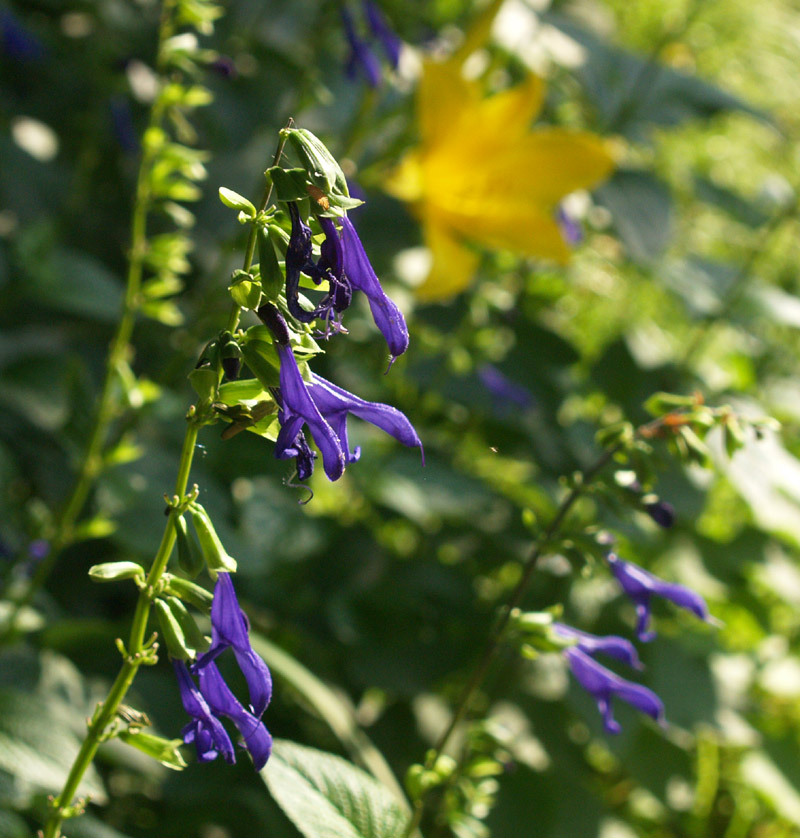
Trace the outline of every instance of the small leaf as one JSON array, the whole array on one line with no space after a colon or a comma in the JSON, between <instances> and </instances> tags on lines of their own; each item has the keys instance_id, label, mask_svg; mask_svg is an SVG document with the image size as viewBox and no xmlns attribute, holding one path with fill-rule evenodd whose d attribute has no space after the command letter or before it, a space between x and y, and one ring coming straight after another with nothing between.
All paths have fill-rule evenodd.
<instances>
[{"instance_id":1,"label":"small leaf","mask_svg":"<svg viewBox=\"0 0 800 838\"><path fill-rule=\"evenodd\" d=\"M295 826L307 838L403 838L407 817L401 805L387 789L367 774L342 758L284 740L276 740L274 744L271 758L261 775L273 796Z\"/></svg>"},{"instance_id":2,"label":"small leaf","mask_svg":"<svg viewBox=\"0 0 800 838\"><path fill-rule=\"evenodd\" d=\"M256 214L256 208L248 199L236 192L221 186L219 189L219 197L223 204L230 208L245 212L249 218L254 218Z\"/></svg>"},{"instance_id":3,"label":"small leaf","mask_svg":"<svg viewBox=\"0 0 800 838\"><path fill-rule=\"evenodd\" d=\"M131 731L123 731L118 734L119 739L155 759L168 768L175 770L182 770L187 765L180 751L183 741L179 739L168 740L156 735Z\"/></svg>"}]
</instances>

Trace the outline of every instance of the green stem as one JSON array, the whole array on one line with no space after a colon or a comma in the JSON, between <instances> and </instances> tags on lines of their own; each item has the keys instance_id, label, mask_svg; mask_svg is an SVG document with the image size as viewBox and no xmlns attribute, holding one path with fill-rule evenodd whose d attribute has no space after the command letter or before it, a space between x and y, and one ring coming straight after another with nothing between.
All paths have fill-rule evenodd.
<instances>
[{"instance_id":1,"label":"green stem","mask_svg":"<svg viewBox=\"0 0 800 838\"><path fill-rule=\"evenodd\" d=\"M85 773L88 769L106 732L137 673L140 666L146 662L152 662L152 655L156 647L144 641L151 608L157 586L163 574L173 549L176 537L172 510L166 523L159 548L155 556L145 584L140 591L132 624L125 658L122 666L106 698L98 708L88 726L88 732L74 761L62 791L52 803L50 815L42 833L43 838L59 838L63 821L79 811L81 805L74 806L73 801ZM199 429L204 421L193 415L189 420L184 440L174 493L181 499L185 496Z\"/></svg>"},{"instance_id":2,"label":"green stem","mask_svg":"<svg viewBox=\"0 0 800 838\"><path fill-rule=\"evenodd\" d=\"M591 482L627 443L621 442L608 449L592 464L580 474L580 478L561 502L553 518L540 537L535 541L523 566L523 573L508 599L502 607L479 658L461 694L453 716L432 750L428 752L424 765L427 770L432 770L447 746L453 733L470 711L474 697L502 647L505 633L514 610L520 606L533 578L539 558L556 537L571 509ZM425 808L425 795L415 799L413 816L404 834L405 838L413 834L419 827ZM663 424L665 418L661 417L639 427L636 431L636 436L649 436Z\"/></svg>"},{"instance_id":3,"label":"green stem","mask_svg":"<svg viewBox=\"0 0 800 838\"><path fill-rule=\"evenodd\" d=\"M14 599L10 613L2 632L2 640L13 639L17 632L16 621L21 610L28 605L50 575L61 553L74 542L75 526L93 486L103 467L103 450L107 440L110 427L118 410L118 394L119 370L129 352L129 344L138 312L141 306L141 287L147 250L147 219L152 200L149 179L155 152L147 147L143 153L138 171L130 235L130 247L123 305L118 323L109 345L104 377L87 443L76 476L72 491L57 517L50 538L50 552L39 564L28 584ZM159 27L159 55L163 43L174 33L172 10L173 0L165 0ZM149 128L160 125L163 115L163 108L157 105L150 111Z\"/></svg>"}]
</instances>

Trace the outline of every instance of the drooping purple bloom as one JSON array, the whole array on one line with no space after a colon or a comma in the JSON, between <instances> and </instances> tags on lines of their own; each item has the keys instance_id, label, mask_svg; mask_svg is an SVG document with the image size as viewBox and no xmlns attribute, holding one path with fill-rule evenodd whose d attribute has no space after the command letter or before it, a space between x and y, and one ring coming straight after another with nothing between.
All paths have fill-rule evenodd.
<instances>
[{"instance_id":1,"label":"drooping purple bloom","mask_svg":"<svg viewBox=\"0 0 800 838\"><path fill-rule=\"evenodd\" d=\"M194 742L200 762L214 760L220 753L229 764L235 762L233 745L219 718L224 715L232 720L240 732L257 770L265 765L271 750L271 738L261 718L271 698L272 684L269 669L250 644L248 622L238 603L230 574L220 571L215 587L211 610L212 632L212 647L189 668L181 661L174 661L183 706L193 720L181 731L187 745ZM247 683L250 701L249 710L241 704L224 681L214 661L224 651L231 647ZM197 676L199 687L195 685L192 675Z\"/></svg>"},{"instance_id":2,"label":"drooping purple bloom","mask_svg":"<svg viewBox=\"0 0 800 838\"><path fill-rule=\"evenodd\" d=\"M389 62L394 69L398 68L402 42L388 25L382 12L373 0L364 0L363 5L365 15L372 33L379 39Z\"/></svg>"},{"instance_id":3,"label":"drooping purple bloom","mask_svg":"<svg viewBox=\"0 0 800 838\"><path fill-rule=\"evenodd\" d=\"M407 350L409 342L409 333L404 317L397 306L385 293L367 255L354 227L348 218L341 218L342 227L342 241L344 249L344 270L353 288L364 292L368 300L374 321L386 340L393 360Z\"/></svg>"},{"instance_id":4,"label":"drooping purple bloom","mask_svg":"<svg viewBox=\"0 0 800 838\"><path fill-rule=\"evenodd\" d=\"M260 770L266 763L271 752L272 738L258 715L247 711L232 693L213 662L209 662L198 671L200 691L214 715L218 717L223 715L231 719L241 734L244 745L250 753L256 770Z\"/></svg>"},{"instance_id":5,"label":"drooping purple bloom","mask_svg":"<svg viewBox=\"0 0 800 838\"><path fill-rule=\"evenodd\" d=\"M347 6L343 4L341 8L342 21L345 33L350 49L350 53L346 65L346 72L349 78L353 79L359 70L362 71L369 85L374 88L379 87L381 82L381 70L379 61L367 43L356 32L353 18Z\"/></svg>"},{"instance_id":6,"label":"drooping purple bloom","mask_svg":"<svg viewBox=\"0 0 800 838\"><path fill-rule=\"evenodd\" d=\"M588 655L593 656L599 653L604 654L619 660L636 669L643 669L636 650L632 643L626 639L615 635L600 636L578 630L565 624L557 622L553 624L553 629L559 636L577 641L574 648L579 649Z\"/></svg>"},{"instance_id":7,"label":"drooping purple bloom","mask_svg":"<svg viewBox=\"0 0 800 838\"><path fill-rule=\"evenodd\" d=\"M298 436L302 433L303 424L307 426L322 455L324 469L329 479L334 481L340 478L345 468L346 458L337 435L322 415L309 394L306 383L303 379L290 346L278 344L277 348L280 359L280 397L282 404L278 414L281 428L275 443L275 456L280 459L288 459L298 456ZM310 461L304 461L306 465L311 465Z\"/></svg>"},{"instance_id":8,"label":"drooping purple bloom","mask_svg":"<svg viewBox=\"0 0 800 838\"><path fill-rule=\"evenodd\" d=\"M667 582L652 574L635 564L622 560L612 552L606 556L612 572L620 584L624 593L635 603L637 616L637 635L640 641L647 642L655 638L655 632L647 632L650 616L650 601L653 595L660 596L691 612L706 622L714 622L710 615L705 601L699 594L680 584Z\"/></svg>"},{"instance_id":9,"label":"drooping purple bloom","mask_svg":"<svg viewBox=\"0 0 800 838\"><path fill-rule=\"evenodd\" d=\"M266 664L252 648L249 637L249 625L245 614L240 608L230 574L225 572L220 572L215 586L211 611L212 635L212 644L208 651L192 666L192 670L198 674L228 648L232 648L238 664L247 682L252 712L259 717L263 714L271 698L272 684L270 672Z\"/></svg>"},{"instance_id":10,"label":"drooping purple bloom","mask_svg":"<svg viewBox=\"0 0 800 838\"><path fill-rule=\"evenodd\" d=\"M312 400L322 415L334 430L338 438L347 461L354 462L360 458L360 449L350 450L347 432L347 414L352 414L380 428L407 447L423 447L415 430L406 416L400 411L390 405L366 401L333 384L312 372L312 382L306 386Z\"/></svg>"},{"instance_id":11,"label":"drooping purple bloom","mask_svg":"<svg viewBox=\"0 0 800 838\"><path fill-rule=\"evenodd\" d=\"M665 724L663 704L656 694L647 688L624 679L598 663L578 646L567 648L563 653L577 681L596 701L603 718L605 730L609 733L619 733L621 729L613 716L612 698L616 696L640 711L652 717L661 725Z\"/></svg>"},{"instance_id":12,"label":"drooping purple bloom","mask_svg":"<svg viewBox=\"0 0 800 838\"><path fill-rule=\"evenodd\" d=\"M530 408L534 401L531 393L524 387L514 382L493 365L487 363L480 366L477 370L478 377L483 385L502 407L516 406L524 410Z\"/></svg>"},{"instance_id":13,"label":"drooping purple bloom","mask_svg":"<svg viewBox=\"0 0 800 838\"><path fill-rule=\"evenodd\" d=\"M325 235L319 260L314 262L312 252L311 228L300 219L297 203L288 202L292 228L286 255L286 295L288 309L293 316L302 322L309 323L318 317L325 319L330 323L333 316L342 312L349 306L352 292L349 282L344 273L344 263L343 248L334 223L331 219L322 217L318 220ZM320 303L310 311L301 307L299 301L299 283L301 273L307 274L317 285L326 280L330 288Z\"/></svg>"},{"instance_id":14,"label":"drooping purple bloom","mask_svg":"<svg viewBox=\"0 0 800 838\"><path fill-rule=\"evenodd\" d=\"M229 765L236 762L232 743L221 722L212 711L207 702L195 684L185 663L180 660L172 660L177 677L182 705L192 721L182 729L181 734L186 745L194 743L199 762L207 762L213 760L220 754Z\"/></svg>"}]
</instances>

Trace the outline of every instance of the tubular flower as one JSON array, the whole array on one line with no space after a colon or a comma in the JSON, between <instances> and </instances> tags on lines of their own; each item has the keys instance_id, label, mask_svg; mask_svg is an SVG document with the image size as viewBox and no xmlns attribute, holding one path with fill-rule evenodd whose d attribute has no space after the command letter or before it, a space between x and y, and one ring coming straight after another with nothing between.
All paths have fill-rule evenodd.
<instances>
[{"instance_id":1,"label":"tubular flower","mask_svg":"<svg viewBox=\"0 0 800 838\"><path fill-rule=\"evenodd\" d=\"M238 729L258 771L263 766L271 753L271 736L260 719L271 699L272 685L269 669L250 644L248 622L239 605L229 572L219 572L211 608L212 646L189 669L183 661L173 660L183 706L193 720L182 730L183 742L195 745L199 762L211 761L220 755L229 763L235 763L234 746L220 720L221 715L230 718ZM247 683L250 701L249 710L241 704L224 681L214 661L227 647L232 649ZM198 685L193 681L192 674L197 677Z\"/></svg>"},{"instance_id":2,"label":"tubular flower","mask_svg":"<svg viewBox=\"0 0 800 838\"><path fill-rule=\"evenodd\" d=\"M507 249L525 256L566 262L570 254L556 220L557 208L564 196L576 190L594 187L608 175L614 164L604 140L596 135L547 126L531 131L529 126L542 107L544 84L532 75L519 85L485 98L478 82L463 78L460 60L441 63L425 62L416 102L421 143L403 158L384 184L387 192L408 203L423 226L425 242L433 258L429 275L417 291L421 298L432 300L448 298L468 287L477 269L480 256L474 245L495 249Z\"/></svg>"},{"instance_id":3,"label":"tubular flower","mask_svg":"<svg viewBox=\"0 0 800 838\"><path fill-rule=\"evenodd\" d=\"M560 623L554 623L553 628L556 634L567 639L573 639L577 642L574 647L593 657L596 653L602 653L619 660L636 669L643 669L635 648L632 643L624 638L615 635L607 636L599 636L578 630L570 626Z\"/></svg>"},{"instance_id":4,"label":"tubular flower","mask_svg":"<svg viewBox=\"0 0 800 838\"><path fill-rule=\"evenodd\" d=\"M278 351L281 362L280 375L280 398L282 405L279 416L281 428L276 441L276 457L283 459L297 458L299 480L307 479L313 470L313 455L308 447L302 432L303 424L307 425L322 454L323 466L330 480L335 481L341 476L347 463L358 460L361 450L350 451L347 430L347 416L351 413L384 430L404 445L421 448L421 441L404 413L388 405L364 400L312 373L310 383L304 382L291 347L278 345Z\"/></svg>"},{"instance_id":5,"label":"tubular flower","mask_svg":"<svg viewBox=\"0 0 800 838\"><path fill-rule=\"evenodd\" d=\"M346 38L350 48L350 52L346 66L347 77L354 80L359 70L363 72L368 84L375 89L381 84L381 72L380 63L368 44L357 34L352 16L345 4L341 6L341 16Z\"/></svg>"},{"instance_id":6,"label":"tubular flower","mask_svg":"<svg viewBox=\"0 0 800 838\"><path fill-rule=\"evenodd\" d=\"M640 641L647 642L656 637L655 632L647 632L650 616L650 601L653 595L660 596L693 613L700 619L710 623L714 621L703 598L694 591L679 584L666 582L635 564L624 561L613 553L609 553L606 557L612 572L620 584L624 593L635 603L637 616L636 632Z\"/></svg>"},{"instance_id":7,"label":"tubular flower","mask_svg":"<svg viewBox=\"0 0 800 838\"><path fill-rule=\"evenodd\" d=\"M609 733L619 733L621 729L613 716L612 698L616 696L640 711L651 717L661 724L665 724L663 704L656 694L647 688L622 678L598 663L578 645L565 650L563 654L568 662L572 672L578 682L596 701L603 718L604 728Z\"/></svg>"},{"instance_id":8,"label":"tubular flower","mask_svg":"<svg viewBox=\"0 0 800 838\"><path fill-rule=\"evenodd\" d=\"M407 417L400 411L389 405L366 401L348 392L312 372L312 380L307 389L313 402L335 431L347 462L354 462L360 458L360 448L350 451L347 433L347 417L350 413L380 428L407 447L422 447L421 441Z\"/></svg>"}]
</instances>

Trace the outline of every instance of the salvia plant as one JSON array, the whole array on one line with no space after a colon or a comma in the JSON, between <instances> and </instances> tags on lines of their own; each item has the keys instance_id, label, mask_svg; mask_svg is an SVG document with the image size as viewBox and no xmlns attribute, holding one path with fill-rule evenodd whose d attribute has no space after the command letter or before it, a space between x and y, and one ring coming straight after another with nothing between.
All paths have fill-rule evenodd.
<instances>
[{"instance_id":1,"label":"salvia plant","mask_svg":"<svg viewBox=\"0 0 800 838\"><path fill-rule=\"evenodd\" d=\"M152 61L126 56L113 69L138 91L138 109L116 94L108 100L108 126L133 184L123 292L91 410L82 397L63 432L68 475L59 499L27 496L21 477L10 480L17 516L0 535L3 594L0 615L0 835L42 835L301 834L307 838L482 838L491 834L701 836L789 836L800 824L781 734L798 732L795 658L797 569L783 556L794 536L797 460L777 442L781 426L729 382L786 365L757 348L776 339L757 319L771 304L777 322L797 327L796 298L750 276L760 252L782 253L781 225L795 223L796 201L776 199L757 209L709 180L696 188L709 201L759 230L737 270L685 253L678 267L666 262L664 184L645 168L652 128L731 111L764 121L761 111L658 60L671 32L649 58L614 49L577 23L508 1L421 12L370 0L319 6L320 62L359 103L350 117L324 119L309 101L326 98L292 29L306 11L271 9L285 48L267 40L274 70L296 78L295 116L258 135L258 170L242 175L256 153L217 160L207 147L237 134L211 90L239 78L255 84L260 35L237 32L217 39L234 57L207 47L228 12L209 0L162 0ZM2 60L34 75L52 47L10 9L0 11ZM62 583L114 611L113 640L92 622L62 619L47 592ZM158 514L158 545L146 561L135 540L113 540L137 491ZM36 236L10 236L9 261L41 283L48 266L70 263ZM654 286L659 258L669 285L690 310L661 366L655 345L678 307ZM631 315L640 301L660 325L600 352L603 330ZM393 262L374 248L366 189L380 189L376 213L405 212L389 233ZM66 657L78 648L93 658L115 654L116 675L83 684ZM616 302L595 316L581 295L623 286L638 302ZM194 229L206 213L226 229L223 258ZM593 118L581 116L571 76L580 66L595 97ZM94 18L77 7L59 19L66 37L85 38ZM42 126L16 119L14 141L36 157ZM395 20L421 42L438 26L443 34L422 56L397 35ZM289 559L268 574L252 572L256 546ZM711 694L714 675L720 712L687 716L686 705ZM220 206L192 213L212 170ZM169 485L164 480L163 433L180 453ZM172 394L157 380L171 355L182 375ZM101 2L112 28L140 7ZM712 499L694 531L681 525L706 490ZM160 468L126 481L120 470L142 458ZM573 813L572 797L603 802L605 814ZM672 664L680 642L696 650L691 667ZM572 275L563 267L586 241L592 246ZM252 175L259 183L253 200L232 187ZM164 768L193 778L196 788L164 780ZM225 494L238 500L238 528L232 527ZM681 35L690 31L700 4L689 4ZM221 827L239 808L254 822ZM755 570L740 556L751 549L765 558ZM197 286L193 258L214 279ZM0 341L0 369L18 351ZM280 478L266 490L259 474L271 467ZM89 706L91 711L77 726L68 708ZM134 507L132 530L153 530ZM406 86L416 81L416 99L398 103ZM663 546L686 557L679 573ZM704 547L720 580L697 558ZM746 603L724 599L739 584ZM575 49L583 63L552 56ZM789 477L770 479L777 462Z\"/></svg>"}]
</instances>

